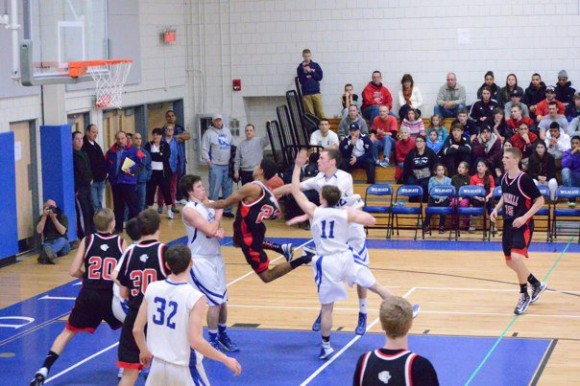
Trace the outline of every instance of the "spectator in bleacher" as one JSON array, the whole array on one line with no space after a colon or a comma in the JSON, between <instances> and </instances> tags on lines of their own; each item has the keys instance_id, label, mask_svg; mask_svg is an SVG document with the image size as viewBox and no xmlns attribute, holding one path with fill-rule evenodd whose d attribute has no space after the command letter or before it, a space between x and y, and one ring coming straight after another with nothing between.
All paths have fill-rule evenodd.
<instances>
[{"instance_id":1,"label":"spectator in bleacher","mask_svg":"<svg viewBox=\"0 0 580 386\"><path fill-rule=\"evenodd\" d=\"M457 193L461 187L469 185L470 181L469 168L469 164L466 162L460 162L460 163L457 169L457 174L454 175L451 180L451 184L455 189ZM458 197L454 197L451 201L450 205L457 207L469 207L469 199L465 198ZM465 230L467 230L469 226L469 216L462 216L462 225Z\"/></svg>"},{"instance_id":2,"label":"spectator in bleacher","mask_svg":"<svg viewBox=\"0 0 580 386\"><path fill-rule=\"evenodd\" d=\"M396 142L397 134L397 119L393 116L389 114L389 108L385 105L381 105L379 109L379 115L373 120L371 128L371 135L370 137L373 142L373 156L376 164L382 167L388 167L392 150ZM384 161L379 161L379 152L383 150L384 157Z\"/></svg>"},{"instance_id":3,"label":"spectator in bleacher","mask_svg":"<svg viewBox=\"0 0 580 386\"><path fill-rule=\"evenodd\" d=\"M425 129L423 120L419 117L416 112L413 108L409 108L406 116L401 123L401 128L405 127L409 129L410 134L413 139L417 138L417 136L421 135L425 136Z\"/></svg>"},{"instance_id":4,"label":"spectator in bleacher","mask_svg":"<svg viewBox=\"0 0 580 386\"><path fill-rule=\"evenodd\" d=\"M468 139L465 138L463 134L463 126L459 123L454 123L451 130L451 134L445 142L442 151L442 160L448 170L456 170L460 162L470 162L472 149Z\"/></svg>"},{"instance_id":5,"label":"spectator in bleacher","mask_svg":"<svg viewBox=\"0 0 580 386\"><path fill-rule=\"evenodd\" d=\"M556 178L556 165L554 157L546 151L546 145L541 141L536 141L534 144L534 150L532 154L529 158L527 174L532 178L537 186L541 185L548 186L550 192L550 196L553 201L558 185Z\"/></svg>"},{"instance_id":6,"label":"spectator in bleacher","mask_svg":"<svg viewBox=\"0 0 580 386\"><path fill-rule=\"evenodd\" d=\"M497 107L493 112L493 120L489 124L491 128L493 133L499 138L502 136L501 133L505 133L507 126L505 118L504 112L501 108Z\"/></svg>"},{"instance_id":7,"label":"spectator in bleacher","mask_svg":"<svg viewBox=\"0 0 580 386\"><path fill-rule=\"evenodd\" d=\"M493 111L497 106L497 102L491 98L492 92L490 88L486 86L484 86L481 93L481 98L473 104L471 108L469 117L471 120L476 122L477 132L473 133L474 132L469 133L472 135L477 135L481 126L485 122L491 123L493 119Z\"/></svg>"},{"instance_id":8,"label":"spectator in bleacher","mask_svg":"<svg viewBox=\"0 0 580 386\"><path fill-rule=\"evenodd\" d=\"M429 178L428 189L429 190L436 186L451 186L451 178L446 176L444 164L438 163L433 166L433 176ZM428 200L428 206L433 207L448 207L450 204L450 198L445 196L429 195ZM432 214L426 214L425 220L423 224L423 230L425 234L430 231L430 226ZM446 215L440 215L439 224L439 234L443 234L445 230Z\"/></svg>"},{"instance_id":9,"label":"spectator in bleacher","mask_svg":"<svg viewBox=\"0 0 580 386\"><path fill-rule=\"evenodd\" d=\"M259 137L255 136L255 126L250 123L245 126L245 139L240 142L236 149L234 161L234 179L236 182L241 180L242 185L243 185L254 180L253 173L255 167L261 163L264 155L264 149L269 145L269 141L267 137Z\"/></svg>"},{"instance_id":10,"label":"spectator in bleacher","mask_svg":"<svg viewBox=\"0 0 580 386\"><path fill-rule=\"evenodd\" d=\"M374 71L372 74L372 80L367 84L362 93L362 113L363 117L373 123L374 118L379 115L379 107L386 104L391 112L392 108L392 96L390 92L382 83L382 75L380 71Z\"/></svg>"},{"instance_id":11,"label":"spectator in bleacher","mask_svg":"<svg viewBox=\"0 0 580 386\"><path fill-rule=\"evenodd\" d=\"M219 113L212 116L212 123L205 132L202 137L202 145L201 154L202 162L208 165L209 169L209 199L215 201L219 199L221 190L221 197L230 197L233 187L233 182L229 174L229 167L231 155L231 147L233 142L233 138L229 129L223 124L223 118ZM234 218L231 206L224 210L223 217Z\"/></svg>"},{"instance_id":12,"label":"spectator in bleacher","mask_svg":"<svg viewBox=\"0 0 580 386\"><path fill-rule=\"evenodd\" d=\"M436 130L438 138L442 143L446 140L448 136L448 132L446 127L444 126L443 122L443 118L439 115L436 114L431 117L430 122L430 129L432 129Z\"/></svg>"},{"instance_id":13,"label":"spectator in bleacher","mask_svg":"<svg viewBox=\"0 0 580 386\"><path fill-rule=\"evenodd\" d=\"M530 131L528 125L524 123L522 123L518 126L518 130L516 134L512 136L510 140L513 146L519 149L522 153L522 161L527 158L532 154L533 147L533 143L538 140L538 136L534 133Z\"/></svg>"},{"instance_id":14,"label":"spectator in bleacher","mask_svg":"<svg viewBox=\"0 0 580 386\"><path fill-rule=\"evenodd\" d=\"M570 103L567 107L565 113L566 117L569 122L580 115L580 92L576 92L578 93L575 93L573 99L573 103Z\"/></svg>"},{"instance_id":15,"label":"spectator in bleacher","mask_svg":"<svg viewBox=\"0 0 580 386\"><path fill-rule=\"evenodd\" d=\"M485 189L486 195L483 197L476 196L471 198L470 204L475 207L479 207L486 206L488 209L491 208L491 201L495 187L495 181L493 177L490 173L488 166L484 160L478 160L476 164L476 172L471 176L470 181L470 185L481 186ZM476 229L472 226L468 230L473 231Z\"/></svg>"},{"instance_id":16,"label":"spectator in bleacher","mask_svg":"<svg viewBox=\"0 0 580 386\"><path fill-rule=\"evenodd\" d=\"M453 121L452 126L459 122L463 128L463 136L470 141L476 136L478 131L476 122L473 121L468 118L468 114L467 110L463 109L459 111L457 118Z\"/></svg>"},{"instance_id":17,"label":"spectator in bleacher","mask_svg":"<svg viewBox=\"0 0 580 386\"><path fill-rule=\"evenodd\" d=\"M580 116L579 116L575 118L569 123L567 130L568 135L571 137L576 136L580 136Z\"/></svg>"},{"instance_id":18,"label":"spectator in bleacher","mask_svg":"<svg viewBox=\"0 0 580 386\"><path fill-rule=\"evenodd\" d=\"M440 115L444 118L453 118L457 116L460 110L465 109L466 105L466 94L464 86L458 84L455 73L451 72L447 74L447 80L446 84L440 87L434 109L434 114Z\"/></svg>"},{"instance_id":19,"label":"spectator in bleacher","mask_svg":"<svg viewBox=\"0 0 580 386\"><path fill-rule=\"evenodd\" d=\"M525 89L524 95L523 102L527 105L532 119L536 119L536 104L543 100L545 97L546 85L541 79L540 73L534 73L531 78L530 85Z\"/></svg>"},{"instance_id":20,"label":"spectator in bleacher","mask_svg":"<svg viewBox=\"0 0 580 386\"><path fill-rule=\"evenodd\" d=\"M320 119L319 128L311 134L309 142L311 146L320 146L324 148L324 149L333 147L338 148L339 144L339 140L338 136L334 131L330 130L330 124L328 119L324 118Z\"/></svg>"},{"instance_id":21,"label":"spectator in bleacher","mask_svg":"<svg viewBox=\"0 0 580 386\"><path fill-rule=\"evenodd\" d=\"M513 96L512 94L517 91L520 97L524 95L524 90L518 86L517 76L512 73L507 76L505 86L501 88L499 92L497 101L500 107L504 107L508 103L512 101L511 97ZM508 108L505 115L509 115L509 110ZM526 109L527 112L527 106Z\"/></svg>"},{"instance_id":22,"label":"spectator in bleacher","mask_svg":"<svg viewBox=\"0 0 580 386\"><path fill-rule=\"evenodd\" d=\"M571 144L570 141L570 136L561 128L557 122L552 122L547 133L546 134L545 143L547 147L547 151L554 157L558 164L560 164L559 160L561 160L565 151L570 149Z\"/></svg>"},{"instance_id":23,"label":"spectator in bleacher","mask_svg":"<svg viewBox=\"0 0 580 386\"><path fill-rule=\"evenodd\" d=\"M546 133L549 129L552 123L558 123L559 127L566 131L568 124L568 122L564 116L558 114L558 106L556 101L551 101L548 106L548 114L538 123L539 136L541 139L545 139Z\"/></svg>"},{"instance_id":24,"label":"spectator in bleacher","mask_svg":"<svg viewBox=\"0 0 580 386\"><path fill-rule=\"evenodd\" d=\"M508 99L504 106L504 110L506 117L510 116L512 106L519 105L522 111L522 116L529 117L530 113L528 107L522 100L523 92L519 89L512 91L511 95L511 99Z\"/></svg>"},{"instance_id":25,"label":"spectator in bleacher","mask_svg":"<svg viewBox=\"0 0 580 386\"><path fill-rule=\"evenodd\" d=\"M354 123L360 128L361 134L368 135L368 129L366 121L362 118L356 105L350 105L348 115L340 121L338 129L338 137L341 142L345 137L349 136L349 129L350 125Z\"/></svg>"},{"instance_id":26,"label":"spectator in bleacher","mask_svg":"<svg viewBox=\"0 0 580 386\"><path fill-rule=\"evenodd\" d=\"M426 136L420 135L415 140L415 148L408 153L405 159L403 167L403 180L405 184L414 185L420 185L423 189L423 202L426 202L428 198L428 185L434 165L440 161L436 154L430 149L426 147Z\"/></svg>"},{"instance_id":27,"label":"spectator in bleacher","mask_svg":"<svg viewBox=\"0 0 580 386\"><path fill-rule=\"evenodd\" d=\"M506 140L503 144L501 153L498 155L494 161L495 175L495 181L497 186L501 185L501 180L505 171L504 166L502 161L503 157L504 151L509 148L512 148L513 146L510 140Z\"/></svg>"},{"instance_id":28,"label":"spectator in bleacher","mask_svg":"<svg viewBox=\"0 0 580 386\"><path fill-rule=\"evenodd\" d=\"M349 107L352 105L356 105L360 109L360 105L359 96L355 92L352 84L349 83L344 86L344 92L341 98L343 110L341 115L342 119L348 115Z\"/></svg>"},{"instance_id":29,"label":"spectator in bleacher","mask_svg":"<svg viewBox=\"0 0 580 386\"><path fill-rule=\"evenodd\" d=\"M142 145L142 134L138 132L134 134L133 143L135 148L143 153L143 157L141 166L137 174L137 178L136 193L138 198L139 206L139 211L146 209L146 192L147 182L151 179L152 171L152 163L151 155ZM126 211L128 216L128 208Z\"/></svg>"},{"instance_id":30,"label":"spectator in bleacher","mask_svg":"<svg viewBox=\"0 0 580 386\"><path fill-rule=\"evenodd\" d=\"M571 85L571 83L568 79L568 75L566 70L561 70L558 74L558 80L555 89L555 96L557 100L563 103L566 107L573 103L573 99L576 91Z\"/></svg>"},{"instance_id":31,"label":"spectator in bleacher","mask_svg":"<svg viewBox=\"0 0 580 386\"><path fill-rule=\"evenodd\" d=\"M477 92L477 98L482 100L482 95L483 89L487 87L491 94L491 99L498 103L500 88L495 82L494 74L493 71L487 71L484 77L484 83L480 87Z\"/></svg>"},{"instance_id":32,"label":"spectator in bleacher","mask_svg":"<svg viewBox=\"0 0 580 386\"><path fill-rule=\"evenodd\" d=\"M580 187L580 136L574 136L571 140L571 149L567 150L564 154L562 160L562 178L563 186L572 187ZM575 200L570 202L569 206L575 206Z\"/></svg>"},{"instance_id":33,"label":"spectator in bleacher","mask_svg":"<svg viewBox=\"0 0 580 386\"><path fill-rule=\"evenodd\" d=\"M324 118L323 105L322 97L320 91L320 82L323 78L323 72L319 64L311 60L312 54L310 49L304 49L302 53L303 60L297 68L297 73L299 81L301 85L304 107L306 112L315 115L320 118Z\"/></svg>"},{"instance_id":34,"label":"spectator in bleacher","mask_svg":"<svg viewBox=\"0 0 580 386\"><path fill-rule=\"evenodd\" d=\"M354 169L362 168L366 170L368 184L374 184L375 180L375 163L373 157L373 147L372 142L368 136L361 133L359 126L355 123L351 123L349 127L350 136L343 139L340 144L340 151L343 159L341 169L349 173Z\"/></svg>"},{"instance_id":35,"label":"spectator in bleacher","mask_svg":"<svg viewBox=\"0 0 580 386\"><path fill-rule=\"evenodd\" d=\"M400 108L399 111L399 117L402 121L407 115L407 111L411 108L415 109L418 116L421 116L421 112L419 108L423 103L422 95L418 87L414 86L414 80L410 74L404 74L401 80L402 89L398 91L398 96Z\"/></svg>"},{"instance_id":36,"label":"spectator in bleacher","mask_svg":"<svg viewBox=\"0 0 580 386\"><path fill-rule=\"evenodd\" d=\"M536 104L535 115L536 113L536 122L540 122L548 113L548 108L550 103L554 102L557 104L558 114L563 115L565 112L565 107L563 103L555 99L555 87L551 85L546 88L545 95L545 99L544 99Z\"/></svg>"},{"instance_id":37,"label":"spectator in bleacher","mask_svg":"<svg viewBox=\"0 0 580 386\"><path fill-rule=\"evenodd\" d=\"M427 147L434 151L439 157L439 155L443 146L443 141L440 140L437 133L436 129L430 128L429 130L428 128L427 143Z\"/></svg>"},{"instance_id":38,"label":"spectator in bleacher","mask_svg":"<svg viewBox=\"0 0 580 386\"><path fill-rule=\"evenodd\" d=\"M517 133L518 129L521 124L526 124L529 128L533 128L535 131L535 123L530 117L526 117L522 115L522 109L520 105L515 105L511 107L511 113L510 117L506 122L506 128L502 140L508 140Z\"/></svg>"},{"instance_id":39,"label":"spectator in bleacher","mask_svg":"<svg viewBox=\"0 0 580 386\"><path fill-rule=\"evenodd\" d=\"M482 127L479 135L474 140L472 143L472 160L484 159L489 166L491 170L495 170L495 161L496 159L502 151L501 142L498 137L487 124Z\"/></svg>"},{"instance_id":40,"label":"spectator in bleacher","mask_svg":"<svg viewBox=\"0 0 580 386\"><path fill-rule=\"evenodd\" d=\"M408 128L402 128L399 131L399 139L395 144L395 154L397 166L402 169L404 165L404 162L408 154L411 150L415 148L415 140L410 137L410 133Z\"/></svg>"}]
</instances>

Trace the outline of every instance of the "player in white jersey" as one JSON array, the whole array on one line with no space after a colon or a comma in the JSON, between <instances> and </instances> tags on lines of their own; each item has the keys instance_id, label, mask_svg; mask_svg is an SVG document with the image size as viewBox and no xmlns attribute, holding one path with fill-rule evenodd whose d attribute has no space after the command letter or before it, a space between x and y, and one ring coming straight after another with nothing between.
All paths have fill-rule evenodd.
<instances>
[{"instance_id":1,"label":"player in white jersey","mask_svg":"<svg viewBox=\"0 0 580 386\"><path fill-rule=\"evenodd\" d=\"M193 175L185 175L180 179L179 186L180 191L188 201L182 212L182 218L186 228L188 239L188 243L194 263L190 272L191 284L206 296L209 309L207 316L209 339L210 344L216 349L229 352L239 352L238 346L232 342L226 331L227 325L227 293L225 268L221 252L220 240L224 238L224 231L220 224L224 209L214 209L206 207L202 202L207 199L206 191L202 182L201 177Z\"/></svg>"},{"instance_id":2,"label":"player in white jersey","mask_svg":"<svg viewBox=\"0 0 580 386\"><path fill-rule=\"evenodd\" d=\"M337 206L348 206L356 209L360 209L365 205L360 196L353 194L353 180L351 174L338 169L342 159L340 152L336 149L327 149L321 152L318 162L319 174L300 183L301 191L314 190L320 193L323 186L328 185L337 186L340 190L342 194L342 198ZM354 258L365 265L369 266L370 262L366 241L366 233L363 225L352 223L350 227L347 242L352 249ZM366 332L367 314L367 289L357 285L357 292L359 300L359 312L357 326L354 332L358 335L362 335ZM289 194L291 189L291 185L286 185L274 191L277 196ZM306 217L299 216L286 223L289 225L295 224L306 220ZM320 313L312 327L312 331L320 331ZM305 253L311 253L310 247L304 247Z\"/></svg>"},{"instance_id":3,"label":"player in white jersey","mask_svg":"<svg viewBox=\"0 0 580 386\"><path fill-rule=\"evenodd\" d=\"M330 344L330 333L332 325L332 313L334 302L346 298L346 292L345 281L351 285L355 283L363 288L367 288L385 298L392 295L387 288L378 283L367 266L354 259L352 249L348 244L350 223L373 226L377 221L372 215L347 206L337 207L342 195L338 187L330 185L323 186L320 195L321 207L317 207L314 203L310 202L301 190L300 181L300 170L306 161L306 151L301 151L296 158L294 171L292 179L292 193L297 203L311 221L311 229L316 248L316 255L312 261L321 307L321 329L322 341L320 359L327 359L334 351Z\"/></svg>"},{"instance_id":4,"label":"player in white jersey","mask_svg":"<svg viewBox=\"0 0 580 386\"><path fill-rule=\"evenodd\" d=\"M134 324L133 333L140 352L139 359L141 364L147 368L151 363L151 370L145 385L170 385L175 386L208 385L207 379L201 377L193 378L189 368L191 347L206 357L222 362L236 375L241 374L241 367L236 359L228 357L214 348L203 338L202 325L204 307L203 300L205 296L188 284L189 271L193 263L190 250L184 245L177 245L168 249L165 254L166 267L172 272L165 280L151 283L147 289ZM145 338L145 327L147 323L147 338Z\"/></svg>"}]
</instances>

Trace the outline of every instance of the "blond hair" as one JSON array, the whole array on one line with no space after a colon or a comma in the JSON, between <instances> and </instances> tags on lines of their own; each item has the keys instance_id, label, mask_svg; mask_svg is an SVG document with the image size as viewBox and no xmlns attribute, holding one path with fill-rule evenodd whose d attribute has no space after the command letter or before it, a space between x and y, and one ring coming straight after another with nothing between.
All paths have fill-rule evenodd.
<instances>
[{"instance_id":1,"label":"blond hair","mask_svg":"<svg viewBox=\"0 0 580 386\"><path fill-rule=\"evenodd\" d=\"M413 314L413 310L411 304L406 299L395 296L390 296L381 303L380 312L380 319L383 331L384 330L388 338L393 338L405 337L412 326Z\"/></svg>"},{"instance_id":2,"label":"blond hair","mask_svg":"<svg viewBox=\"0 0 580 386\"><path fill-rule=\"evenodd\" d=\"M100 208L95 214L93 218L94 223L95 227L98 232L104 232L108 231L111 224L115 218L113 210L109 208Z\"/></svg>"}]
</instances>

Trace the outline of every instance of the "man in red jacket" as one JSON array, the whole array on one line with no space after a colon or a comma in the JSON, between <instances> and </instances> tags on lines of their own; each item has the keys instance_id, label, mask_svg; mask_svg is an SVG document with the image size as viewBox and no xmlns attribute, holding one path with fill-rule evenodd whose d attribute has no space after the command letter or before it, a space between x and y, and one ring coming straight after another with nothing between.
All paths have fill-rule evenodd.
<instances>
[{"instance_id":1,"label":"man in red jacket","mask_svg":"<svg viewBox=\"0 0 580 386\"><path fill-rule=\"evenodd\" d=\"M523 158L529 157L532 153L533 143L538 139L537 135L529 131L529 127L523 122L518 128L518 132L511 138L511 142L514 147L518 148L522 152Z\"/></svg>"},{"instance_id":2,"label":"man in red jacket","mask_svg":"<svg viewBox=\"0 0 580 386\"><path fill-rule=\"evenodd\" d=\"M380 71L374 71L372 74L372 81L367 84L362 93L363 102L362 107L362 111L363 117L372 123L379 114L379 107L382 105L387 105L390 111L392 108L392 96L388 89L382 84L382 76Z\"/></svg>"},{"instance_id":3,"label":"man in red jacket","mask_svg":"<svg viewBox=\"0 0 580 386\"><path fill-rule=\"evenodd\" d=\"M537 104L535 113L537 122L540 122L548 113L548 108L550 103L556 102L558 109L558 114L563 116L565 112L565 108L564 104L556 99L555 86L551 85L546 88L545 94L546 98Z\"/></svg>"}]
</instances>

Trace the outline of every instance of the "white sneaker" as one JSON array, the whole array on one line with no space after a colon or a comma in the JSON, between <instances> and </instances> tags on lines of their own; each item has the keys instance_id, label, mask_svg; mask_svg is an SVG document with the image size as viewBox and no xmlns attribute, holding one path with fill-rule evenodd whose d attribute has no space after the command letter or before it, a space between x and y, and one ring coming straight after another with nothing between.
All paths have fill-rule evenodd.
<instances>
[{"instance_id":1,"label":"white sneaker","mask_svg":"<svg viewBox=\"0 0 580 386\"><path fill-rule=\"evenodd\" d=\"M173 220L174 219L174 215L173 211L169 210L167 212L167 219Z\"/></svg>"},{"instance_id":2,"label":"white sneaker","mask_svg":"<svg viewBox=\"0 0 580 386\"><path fill-rule=\"evenodd\" d=\"M124 374L124 368L119 368L118 372L117 377L119 380L122 379L122 378Z\"/></svg>"},{"instance_id":3,"label":"white sneaker","mask_svg":"<svg viewBox=\"0 0 580 386\"><path fill-rule=\"evenodd\" d=\"M319 358L324 360L327 359L333 354L334 350L331 346L329 342L323 342L321 345L321 350L319 356Z\"/></svg>"},{"instance_id":4,"label":"white sneaker","mask_svg":"<svg viewBox=\"0 0 580 386\"><path fill-rule=\"evenodd\" d=\"M184 206L187 205L188 201L186 199L182 199L178 201L177 202L177 203Z\"/></svg>"}]
</instances>

